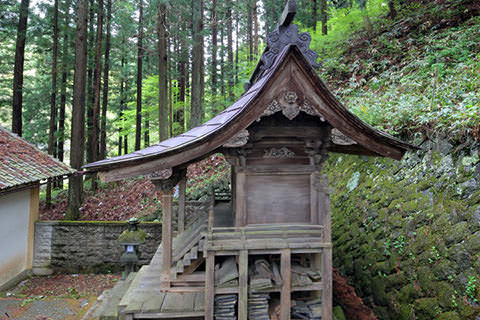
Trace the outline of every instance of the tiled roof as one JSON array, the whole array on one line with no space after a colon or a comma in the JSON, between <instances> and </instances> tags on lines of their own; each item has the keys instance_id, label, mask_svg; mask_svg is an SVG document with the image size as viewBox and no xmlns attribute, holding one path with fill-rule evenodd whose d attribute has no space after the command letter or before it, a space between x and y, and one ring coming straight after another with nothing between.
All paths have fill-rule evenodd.
<instances>
[{"instance_id":1,"label":"tiled roof","mask_svg":"<svg viewBox=\"0 0 480 320\"><path fill-rule=\"evenodd\" d=\"M27 184L33 183L50 178L72 174L75 170L56 159L41 151L22 138L0 126L0 192Z\"/></svg>"}]
</instances>

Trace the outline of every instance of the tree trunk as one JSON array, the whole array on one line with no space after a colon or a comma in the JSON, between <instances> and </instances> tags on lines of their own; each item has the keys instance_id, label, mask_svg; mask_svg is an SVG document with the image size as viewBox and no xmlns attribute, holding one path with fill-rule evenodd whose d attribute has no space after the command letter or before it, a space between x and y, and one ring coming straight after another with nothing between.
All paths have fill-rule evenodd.
<instances>
[{"instance_id":1,"label":"tree trunk","mask_svg":"<svg viewBox=\"0 0 480 320\"><path fill-rule=\"evenodd\" d=\"M17 33L15 57L13 87L13 102L12 125L12 132L22 136L22 105L23 81L24 59L28 14L29 0L21 0L20 13Z\"/></svg>"},{"instance_id":2,"label":"tree trunk","mask_svg":"<svg viewBox=\"0 0 480 320\"><path fill-rule=\"evenodd\" d=\"M96 45L95 59L94 82L94 103L93 116L92 139L92 154L94 163L99 159L99 126L100 104L101 71L102 69L102 49L103 27L103 0L98 0L97 24ZM91 189L95 191L97 186L96 179L96 174L93 174L92 177Z\"/></svg>"},{"instance_id":3,"label":"tree trunk","mask_svg":"<svg viewBox=\"0 0 480 320\"><path fill-rule=\"evenodd\" d=\"M201 34L202 14L202 2L197 0L192 0L193 17L192 32L193 43L192 52L192 78L191 109L190 128L200 125L202 121L202 105L201 101L202 97L202 58L203 54L202 47L203 38Z\"/></svg>"},{"instance_id":4,"label":"tree trunk","mask_svg":"<svg viewBox=\"0 0 480 320\"><path fill-rule=\"evenodd\" d=\"M173 137L173 123L174 119L173 110L173 99L172 85L173 78L172 80L174 69L175 71L175 64L171 58L171 50L170 52L171 44L170 40L171 42L173 39L173 50L178 47L174 37L171 41L170 38L167 38L167 54L168 76L167 80L168 84L168 98L169 114L168 112L169 117L167 121L168 122L169 132L169 137Z\"/></svg>"},{"instance_id":5,"label":"tree trunk","mask_svg":"<svg viewBox=\"0 0 480 320\"><path fill-rule=\"evenodd\" d=\"M137 63L137 83L136 81L137 88L136 111L136 125L135 146L135 150L139 150L141 147L141 140L142 106L142 83L143 69L142 71L143 63L143 4L143 0L138 0L139 10L138 36L137 48L138 46Z\"/></svg>"},{"instance_id":6,"label":"tree trunk","mask_svg":"<svg viewBox=\"0 0 480 320\"><path fill-rule=\"evenodd\" d=\"M228 66L228 71L227 75L228 79L228 91L229 97L232 101L234 97L233 90L233 76L234 78L233 71L233 32L232 9L232 0L226 0L226 6L227 40L227 44Z\"/></svg>"},{"instance_id":7,"label":"tree trunk","mask_svg":"<svg viewBox=\"0 0 480 320\"><path fill-rule=\"evenodd\" d=\"M173 110L173 104L172 79L172 72L174 71L169 68L170 69L168 73L168 93L169 99L168 97L169 113L169 119L168 123L169 129L169 137L173 137L173 123L174 119Z\"/></svg>"},{"instance_id":8,"label":"tree trunk","mask_svg":"<svg viewBox=\"0 0 480 320\"><path fill-rule=\"evenodd\" d=\"M187 50L186 45L186 41L184 36L179 36L179 51L178 58L179 56L178 67L178 84L179 90L178 95L178 99L182 104L182 108L176 112L176 116L175 117L178 122L185 128L185 123L184 119L185 115L185 103L186 81L186 52ZM185 31L185 27L182 23L182 31Z\"/></svg>"},{"instance_id":9,"label":"tree trunk","mask_svg":"<svg viewBox=\"0 0 480 320\"><path fill-rule=\"evenodd\" d=\"M94 10L94 0L90 0L88 27L88 45L87 52L88 58L87 63L87 100L86 104L87 112L87 144L86 153L87 163L92 163L94 158L93 153L93 125L94 103L93 85L94 79L94 50L90 49L95 47L94 24L95 13Z\"/></svg>"},{"instance_id":10,"label":"tree trunk","mask_svg":"<svg viewBox=\"0 0 480 320\"><path fill-rule=\"evenodd\" d=\"M70 164L72 168L80 170L83 164L84 150L85 103L86 72L87 52L87 26L88 4L87 0L78 0L76 36L75 51L75 68L73 88L72 122L71 139L71 145ZM83 177L80 175L73 175L69 181L69 202L65 218L69 220L76 220L79 216L79 211L82 201Z\"/></svg>"},{"instance_id":11,"label":"tree trunk","mask_svg":"<svg viewBox=\"0 0 480 320\"><path fill-rule=\"evenodd\" d=\"M125 134L123 140L124 146L123 144L124 150L124 154L128 154L129 153L128 148L128 134ZM127 94L129 90L128 89L129 82L128 79L128 74L125 80L125 94ZM124 98L123 110L126 110L126 99Z\"/></svg>"},{"instance_id":12,"label":"tree trunk","mask_svg":"<svg viewBox=\"0 0 480 320\"><path fill-rule=\"evenodd\" d=\"M143 131L144 131L144 148L148 147L150 143L149 127L150 125L149 119L150 115L147 109L144 112L144 121L145 119Z\"/></svg>"},{"instance_id":13,"label":"tree trunk","mask_svg":"<svg viewBox=\"0 0 480 320\"><path fill-rule=\"evenodd\" d=\"M159 140L162 141L168 139L168 120L167 81L167 56L166 21L166 4L162 2L159 6L157 26L158 40L158 48L159 60L158 64L159 94L159 103L158 107L159 123Z\"/></svg>"},{"instance_id":14,"label":"tree trunk","mask_svg":"<svg viewBox=\"0 0 480 320\"><path fill-rule=\"evenodd\" d=\"M211 46L212 50L211 53L212 58L211 63L212 63L211 68L212 66L211 73L211 92L214 99L214 113L216 110L216 106L217 84L217 29L216 6L216 0L212 0L211 23L211 28L212 42Z\"/></svg>"},{"instance_id":15,"label":"tree trunk","mask_svg":"<svg viewBox=\"0 0 480 320\"><path fill-rule=\"evenodd\" d=\"M70 1L68 1L66 5L65 12L64 16L65 18L64 24L66 28L64 32L62 48L62 67L61 92L59 112L58 127L58 143L57 145L58 149L57 154L60 161L64 162L64 153L65 131L65 124L66 102L67 97L66 94L68 71L68 50L69 46L68 39L68 34L69 16L68 11L70 7ZM59 178L59 187L63 187L63 180Z\"/></svg>"},{"instance_id":16,"label":"tree trunk","mask_svg":"<svg viewBox=\"0 0 480 320\"><path fill-rule=\"evenodd\" d=\"M105 63L104 68L103 92L102 103L101 128L100 148L100 152L99 159L105 159L106 155L106 122L108 102L109 80L109 73L110 63L109 56L110 58L111 26L111 17L112 19L111 10L112 5L111 0L107 0L106 34L105 49L105 55L104 59Z\"/></svg>"},{"instance_id":17,"label":"tree trunk","mask_svg":"<svg viewBox=\"0 0 480 320\"><path fill-rule=\"evenodd\" d=\"M237 84L239 80L239 69L238 65L239 61L239 15L238 10L235 10L236 14L236 20L235 18L236 28L235 36L236 34L235 45L235 84Z\"/></svg>"},{"instance_id":18,"label":"tree trunk","mask_svg":"<svg viewBox=\"0 0 480 320\"><path fill-rule=\"evenodd\" d=\"M124 100L124 86L125 82L124 80L123 71L125 63L125 59L122 52L121 63L121 71L122 69L120 80L120 109L119 107L120 112L119 116L120 120L120 126L118 129L118 134L119 138L118 143L118 155L122 155L123 141L123 124L122 126L123 120Z\"/></svg>"},{"instance_id":19,"label":"tree trunk","mask_svg":"<svg viewBox=\"0 0 480 320\"><path fill-rule=\"evenodd\" d=\"M247 35L249 51L249 61L253 61L254 60L253 55L253 25L252 27L253 22L253 18L252 1L254 0L247 0Z\"/></svg>"},{"instance_id":20,"label":"tree trunk","mask_svg":"<svg viewBox=\"0 0 480 320\"><path fill-rule=\"evenodd\" d=\"M314 32L316 32L316 28L318 19L318 5L317 0L313 0L313 21L312 25Z\"/></svg>"},{"instance_id":21,"label":"tree trunk","mask_svg":"<svg viewBox=\"0 0 480 320\"><path fill-rule=\"evenodd\" d=\"M58 0L54 0L54 5L53 30L52 43L53 41L52 50L52 84L50 100L50 111L49 132L48 153L53 156L54 150L55 141L56 123L56 117L57 109L56 111L57 71L57 65L58 43ZM52 179L48 179L46 191L46 204L47 208L50 207L51 203Z\"/></svg>"},{"instance_id":22,"label":"tree trunk","mask_svg":"<svg viewBox=\"0 0 480 320\"><path fill-rule=\"evenodd\" d=\"M220 75L221 95L223 97L225 97L225 48L224 44L225 28L223 24L220 28L220 43L221 47L220 54Z\"/></svg>"},{"instance_id":23,"label":"tree trunk","mask_svg":"<svg viewBox=\"0 0 480 320\"><path fill-rule=\"evenodd\" d=\"M389 9L388 17L393 20L396 18L397 12L395 6L394 0L390 0L388 1Z\"/></svg>"},{"instance_id":24,"label":"tree trunk","mask_svg":"<svg viewBox=\"0 0 480 320\"><path fill-rule=\"evenodd\" d=\"M254 0L254 2L252 8L253 14L254 32L254 58L255 60L257 56L258 58L258 22L257 9L257 5L256 0Z\"/></svg>"},{"instance_id":25,"label":"tree trunk","mask_svg":"<svg viewBox=\"0 0 480 320\"><path fill-rule=\"evenodd\" d=\"M327 27L327 0L320 0L321 21L322 25L322 33L323 35L327 35L328 30Z\"/></svg>"}]
</instances>

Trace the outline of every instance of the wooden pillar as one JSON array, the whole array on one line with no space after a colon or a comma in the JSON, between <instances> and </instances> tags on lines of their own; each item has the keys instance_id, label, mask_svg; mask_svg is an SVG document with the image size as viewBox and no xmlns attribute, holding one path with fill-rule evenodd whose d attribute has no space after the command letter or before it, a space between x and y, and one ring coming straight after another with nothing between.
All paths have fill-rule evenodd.
<instances>
[{"instance_id":1,"label":"wooden pillar","mask_svg":"<svg viewBox=\"0 0 480 320\"><path fill-rule=\"evenodd\" d=\"M280 266L282 279L283 281L281 290L280 301L280 320L290 320L291 300L291 249L282 249L281 254L281 264Z\"/></svg>"},{"instance_id":2,"label":"wooden pillar","mask_svg":"<svg viewBox=\"0 0 480 320\"><path fill-rule=\"evenodd\" d=\"M247 320L248 312L248 250L240 250L239 259L239 286L238 309L238 320Z\"/></svg>"},{"instance_id":3,"label":"wooden pillar","mask_svg":"<svg viewBox=\"0 0 480 320\"><path fill-rule=\"evenodd\" d=\"M214 280L215 274L214 275L215 263L215 256L213 251L208 251L206 261L206 267L205 290L205 320L213 320L214 316L214 298L215 290L214 286L215 284Z\"/></svg>"},{"instance_id":4,"label":"wooden pillar","mask_svg":"<svg viewBox=\"0 0 480 320\"><path fill-rule=\"evenodd\" d=\"M331 234L331 217L330 202L328 188L328 176L323 174L322 179L323 195L324 193L323 219L322 223L324 226L323 242L330 245L323 250L322 263L322 281L323 285L322 302L322 319L327 320L332 320L332 257Z\"/></svg>"},{"instance_id":5,"label":"wooden pillar","mask_svg":"<svg viewBox=\"0 0 480 320\"><path fill-rule=\"evenodd\" d=\"M315 225L319 224L319 207L318 203L319 195L319 190L318 186L319 182L319 175L317 171L316 171L310 174L310 218L311 224Z\"/></svg>"},{"instance_id":6,"label":"wooden pillar","mask_svg":"<svg viewBox=\"0 0 480 320\"><path fill-rule=\"evenodd\" d=\"M166 288L170 287L170 272L172 261L172 190L164 190L162 197L162 209L163 213L162 220L162 273L161 277L162 283L162 287Z\"/></svg>"},{"instance_id":7,"label":"wooden pillar","mask_svg":"<svg viewBox=\"0 0 480 320\"><path fill-rule=\"evenodd\" d=\"M247 222L246 201L246 175L244 171L242 171L237 173L235 181L236 183L235 213L235 227L241 227L245 226Z\"/></svg>"},{"instance_id":8,"label":"wooden pillar","mask_svg":"<svg viewBox=\"0 0 480 320\"><path fill-rule=\"evenodd\" d=\"M178 228L178 232L179 234L183 232L185 228L185 216L186 194L186 181L187 183L186 177L184 177L180 180L179 184L179 188L178 217L178 222L177 220Z\"/></svg>"}]
</instances>

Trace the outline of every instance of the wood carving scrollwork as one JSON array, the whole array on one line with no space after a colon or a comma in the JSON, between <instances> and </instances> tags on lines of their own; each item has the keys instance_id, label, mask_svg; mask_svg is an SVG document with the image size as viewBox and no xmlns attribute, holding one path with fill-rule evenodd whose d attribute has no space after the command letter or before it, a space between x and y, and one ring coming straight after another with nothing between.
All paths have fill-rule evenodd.
<instances>
[{"instance_id":1,"label":"wood carving scrollwork","mask_svg":"<svg viewBox=\"0 0 480 320\"><path fill-rule=\"evenodd\" d=\"M273 148L265 149L263 158L293 158L295 155L295 153L286 147L284 147L277 149L278 148Z\"/></svg>"},{"instance_id":2,"label":"wood carving scrollwork","mask_svg":"<svg viewBox=\"0 0 480 320\"><path fill-rule=\"evenodd\" d=\"M339 130L335 128L333 128L331 132L331 140L334 144L341 145L350 145L357 144L357 142L352 139L344 134Z\"/></svg>"},{"instance_id":3,"label":"wood carving scrollwork","mask_svg":"<svg viewBox=\"0 0 480 320\"><path fill-rule=\"evenodd\" d=\"M257 121L260 121L261 118L265 116L270 116L276 113L281 111L283 115L289 119L289 120L293 120L301 111L313 116L318 116L322 122L326 120L323 116L308 100L304 99L303 103L298 102L299 99L297 93L293 91L287 91L285 94L281 95L275 99L269 104L260 117Z\"/></svg>"},{"instance_id":4,"label":"wood carving scrollwork","mask_svg":"<svg viewBox=\"0 0 480 320\"><path fill-rule=\"evenodd\" d=\"M245 129L241 131L236 135L226 142L223 146L223 147L230 148L240 147L246 145L248 141L249 135L249 134L248 130Z\"/></svg>"},{"instance_id":5,"label":"wood carving scrollwork","mask_svg":"<svg viewBox=\"0 0 480 320\"><path fill-rule=\"evenodd\" d=\"M158 170L148 174L144 175L145 178L154 179L167 179L172 176L173 171L172 168L167 168L169 169Z\"/></svg>"}]
</instances>

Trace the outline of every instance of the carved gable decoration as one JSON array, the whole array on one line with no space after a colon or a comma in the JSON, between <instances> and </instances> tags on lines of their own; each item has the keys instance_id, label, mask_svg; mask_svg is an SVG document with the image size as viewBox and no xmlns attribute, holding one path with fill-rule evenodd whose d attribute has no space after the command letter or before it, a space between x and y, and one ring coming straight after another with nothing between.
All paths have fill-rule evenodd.
<instances>
[{"instance_id":1,"label":"carved gable decoration","mask_svg":"<svg viewBox=\"0 0 480 320\"><path fill-rule=\"evenodd\" d=\"M333 128L331 132L331 140L334 144L341 145L350 145L357 144L357 142L352 139L344 134L339 130L335 128Z\"/></svg>"},{"instance_id":2,"label":"carved gable decoration","mask_svg":"<svg viewBox=\"0 0 480 320\"><path fill-rule=\"evenodd\" d=\"M260 121L260 118L264 116L269 116L281 111L283 115L289 119L289 120L293 120L301 111L313 116L317 116L320 117L321 121L325 121L324 117L309 103L307 99L303 99L303 102L300 101L296 92L292 91L288 91L285 93L280 95L269 104L263 113L257 121Z\"/></svg>"},{"instance_id":3,"label":"carved gable decoration","mask_svg":"<svg viewBox=\"0 0 480 320\"><path fill-rule=\"evenodd\" d=\"M232 148L244 146L248 141L249 135L248 129L247 131L246 129L241 131L238 134L226 142L223 146L223 147Z\"/></svg>"}]
</instances>

